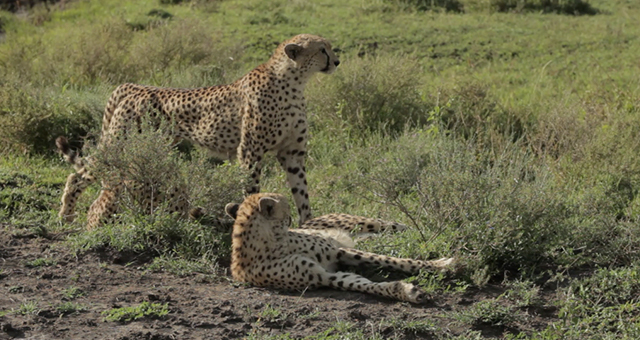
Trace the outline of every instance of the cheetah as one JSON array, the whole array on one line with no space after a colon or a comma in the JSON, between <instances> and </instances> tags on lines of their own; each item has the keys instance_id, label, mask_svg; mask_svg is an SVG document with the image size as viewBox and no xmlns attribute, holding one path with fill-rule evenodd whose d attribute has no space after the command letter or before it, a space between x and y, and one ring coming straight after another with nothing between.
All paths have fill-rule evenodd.
<instances>
[{"instance_id":1,"label":"cheetah","mask_svg":"<svg viewBox=\"0 0 640 340\"><path fill-rule=\"evenodd\" d=\"M416 286L400 281L375 283L357 274L337 271L338 265L370 265L411 273L415 273L422 269L445 269L455 261L451 257L432 261L426 261L396 258L350 249L351 245L335 237L322 235L321 230L289 230L291 220L287 198L283 195L267 193L250 195L240 205L228 204L225 210L231 217L235 217L232 235L232 251L231 270L233 278L238 281L250 283L257 286L300 291L310 288L324 287L363 292L414 303L424 302L427 295ZM319 218L330 228L329 220ZM353 225L353 221L343 224L343 230L345 225Z\"/></svg>"},{"instance_id":2,"label":"cheetah","mask_svg":"<svg viewBox=\"0 0 640 340\"><path fill-rule=\"evenodd\" d=\"M251 182L244 192L248 195L260 191L260 178L263 158L266 152L273 152L284 171L302 224L312 216L307 186L305 162L308 128L305 106L304 89L307 82L314 73L332 74L340 63L326 38L302 33L278 45L270 59L231 84L192 89L163 88L127 83L115 89L107 103L103 117L101 137L97 148L109 147L112 139L124 134L139 124L143 116L148 114L168 120L174 128L172 134L176 141L185 139L207 149L215 156L225 159L238 159L240 166L251 171ZM84 161L69 149L67 145L58 145L58 149L77 170L67 178L59 214L61 220L72 222L75 217L75 206L78 198L96 179L86 167ZM89 210L87 228L92 229L115 212L119 186L103 182L103 188Z\"/></svg>"}]
</instances>

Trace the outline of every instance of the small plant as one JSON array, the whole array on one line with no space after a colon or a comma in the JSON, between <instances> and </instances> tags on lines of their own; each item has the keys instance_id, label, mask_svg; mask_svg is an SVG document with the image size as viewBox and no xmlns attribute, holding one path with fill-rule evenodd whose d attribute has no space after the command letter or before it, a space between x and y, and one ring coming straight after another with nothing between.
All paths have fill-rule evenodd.
<instances>
[{"instance_id":1,"label":"small plant","mask_svg":"<svg viewBox=\"0 0 640 340\"><path fill-rule=\"evenodd\" d=\"M70 302L65 302L60 304L56 307L56 311L61 315L67 315L86 310L86 308L84 305L69 301Z\"/></svg>"},{"instance_id":2,"label":"small plant","mask_svg":"<svg viewBox=\"0 0 640 340\"><path fill-rule=\"evenodd\" d=\"M28 301L22 303L17 310L13 310L11 311L15 314L26 315L33 315L37 314L40 310L36 301Z\"/></svg>"},{"instance_id":3,"label":"small plant","mask_svg":"<svg viewBox=\"0 0 640 340\"><path fill-rule=\"evenodd\" d=\"M402 320L395 318L393 318L384 324L387 325L397 331L407 334L418 334L433 333L437 331L438 327L433 321L425 319Z\"/></svg>"},{"instance_id":4,"label":"small plant","mask_svg":"<svg viewBox=\"0 0 640 340\"><path fill-rule=\"evenodd\" d=\"M8 288L9 293L14 293L12 294L20 293L24 292L24 287L22 286L12 286Z\"/></svg>"},{"instance_id":5,"label":"small plant","mask_svg":"<svg viewBox=\"0 0 640 340\"><path fill-rule=\"evenodd\" d=\"M261 311L259 315L259 319L262 320L269 322L273 322L279 320L282 315L282 311L280 309L272 307L270 304L267 304L263 310L264 311Z\"/></svg>"},{"instance_id":6,"label":"small plant","mask_svg":"<svg viewBox=\"0 0 640 340\"><path fill-rule=\"evenodd\" d=\"M34 260L33 260L26 263L26 266L35 268L38 267L47 267L56 265L58 263L54 260L45 258L39 258Z\"/></svg>"},{"instance_id":7,"label":"small plant","mask_svg":"<svg viewBox=\"0 0 640 340\"><path fill-rule=\"evenodd\" d=\"M147 270L154 271L166 271L180 277L186 277L198 273L205 274L211 282L220 281L220 277L216 275L217 271L217 264L205 259L194 259L192 260L166 254L163 254L155 259L147 268Z\"/></svg>"},{"instance_id":8,"label":"small plant","mask_svg":"<svg viewBox=\"0 0 640 340\"><path fill-rule=\"evenodd\" d=\"M504 304L503 300L499 299L491 299L478 302L460 313L459 316L462 322L474 325L480 325L482 324L494 326L508 326L518 320L518 316L514 308Z\"/></svg>"},{"instance_id":9,"label":"small plant","mask_svg":"<svg viewBox=\"0 0 640 340\"><path fill-rule=\"evenodd\" d=\"M72 286L68 288L63 290L63 294L66 299L73 300L79 297L85 296L85 292L79 288L74 286Z\"/></svg>"},{"instance_id":10,"label":"small plant","mask_svg":"<svg viewBox=\"0 0 640 340\"><path fill-rule=\"evenodd\" d=\"M105 321L118 322L128 322L144 318L161 318L165 316L169 313L168 304L152 303L146 301L136 306L117 308L102 312Z\"/></svg>"},{"instance_id":11,"label":"small plant","mask_svg":"<svg viewBox=\"0 0 640 340\"><path fill-rule=\"evenodd\" d=\"M502 295L508 300L512 301L519 307L526 307L537 306L541 304L542 300L539 295L540 287L535 285L529 281L521 281L517 280L512 282L507 283L508 290Z\"/></svg>"}]
</instances>

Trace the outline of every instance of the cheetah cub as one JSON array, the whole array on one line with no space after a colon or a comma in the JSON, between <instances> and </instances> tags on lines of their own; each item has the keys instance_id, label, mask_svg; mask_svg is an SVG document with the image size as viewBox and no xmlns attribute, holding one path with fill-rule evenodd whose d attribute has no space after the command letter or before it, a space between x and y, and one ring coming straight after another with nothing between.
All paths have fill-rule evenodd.
<instances>
[{"instance_id":1,"label":"cheetah cub","mask_svg":"<svg viewBox=\"0 0 640 340\"><path fill-rule=\"evenodd\" d=\"M291 220L288 201L283 195L269 193L249 195L241 204L227 204L226 212L235 219L232 236L232 256L231 269L233 278L238 281L251 283L257 286L288 290L303 290L309 288L324 287L363 292L414 303L424 302L426 296L418 287L401 281L375 283L357 274L336 271L338 264L355 265L371 265L411 273L415 273L422 269L443 269L454 263L452 258L445 258L433 261L425 261L396 258L350 249L351 244L345 238L346 231L334 228L331 235L323 234L323 230L313 229L307 230L301 229L289 230ZM325 223L330 230L334 226L326 219L320 218L320 224Z\"/></svg>"}]
</instances>

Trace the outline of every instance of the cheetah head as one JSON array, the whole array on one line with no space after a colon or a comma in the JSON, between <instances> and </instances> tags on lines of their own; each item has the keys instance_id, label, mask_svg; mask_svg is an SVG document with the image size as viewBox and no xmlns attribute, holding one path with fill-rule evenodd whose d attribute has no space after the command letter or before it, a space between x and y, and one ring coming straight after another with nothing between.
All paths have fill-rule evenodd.
<instances>
[{"instance_id":1,"label":"cheetah head","mask_svg":"<svg viewBox=\"0 0 640 340\"><path fill-rule=\"evenodd\" d=\"M310 73L321 72L327 74L332 74L340 63L339 60L333 51L329 42L322 37L308 34L300 34L282 43L278 50L283 50L287 57L291 60L295 62L296 67L306 73Z\"/></svg>"},{"instance_id":2,"label":"cheetah head","mask_svg":"<svg viewBox=\"0 0 640 340\"><path fill-rule=\"evenodd\" d=\"M287 198L285 196L277 194L261 193L249 196L241 204L235 203L230 203L225 206L225 212L237 222L235 223L253 219L252 224L259 226L268 225L272 227L289 227L291 224L290 210Z\"/></svg>"}]
</instances>

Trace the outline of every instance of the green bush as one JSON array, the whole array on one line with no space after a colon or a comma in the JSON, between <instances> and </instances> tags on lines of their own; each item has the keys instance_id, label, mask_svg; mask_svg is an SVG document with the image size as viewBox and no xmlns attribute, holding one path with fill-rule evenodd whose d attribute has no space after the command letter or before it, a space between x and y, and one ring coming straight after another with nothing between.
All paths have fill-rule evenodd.
<instances>
[{"instance_id":1,"label":"green bush","mask_svg":"<svg viewBox=\"0 0 640 340\"><path fill-rule=\"evenodd\" d=\"M561 297L559 315L562 321L553 323L537 338L544 339L577 339L592 338L615 339L636 339L640 334L640 325L637 320L640 310L640 301L639 272L636 265L627 268L610 269L600 268L592 275L572 282L569 287L563 289Z\"/></svg>"},{"instance_id":2,"label":"green bush","mask_svg":"<svg viewBox=\"0 0 640 340\"><path fill-rule=\"evenodd\" d=\"M120 251L147 252L153 255L177 255L188 260L222 261L228 263L229 250L228 241L222 236L231 225L230 221L222 220L225 205L230 202L240 202L242 198L242 188L246 187L248 175L236 165L217 162L208 158L205 151L192 150L188 155L181 154L172 144L169 132L172 127L164 122L157 124L150 119L143 119L140 125L140 133L128 133L125 138L115 138L109 145L96 148L89 146L85 151L90 161L89 168L96 177L109 183L123 183L124 190L118 202L121 212L116 221L89 232L74 236L71 240L71 246L78 251L108 246ZM209 225L187 220L171 212L173 201L186 199L191 207L201 207L209 217ZM138 191L142 185L148 197L157 197L161 199L156 206L150 205L140 199Z\"/></svg>"},{"instance_id":3,"label":"green bush","mask_svg":"<svg viewBox=\"0 0 640 340\"><path fill-rule=\"evenodd\" d=\"M69 136L73 141L85 136L96 127L98 121L95 107L92 101L82 102L73 101L75 97L69 94L59 95L50 91L22 86L9 82L0 82L0 140L5 146L4 150L10 152L47 155L51 155L55 147L54 140L61 135Z\"/></svg>"},{"instance_id":4,"label":"green bush","mask_svg":"<svg viewBox=\"0 0 640 340\"><path fill-rule=\"evenodd\" d=\"M443 10L449 12L464 12L464 7L463 2L456 0L393 0L392 2L398 3L409 8L412 8L421 11L434 10L432 11Z\"/></svg>"},{"instance_id":5,"label":"green bush","mask_svg":"<svg viewBox=\"0 0 640 340\"><path fill-rule=\"evenodd\" d=\"M580 15L584 14L591 15L596 14L597 10L590 5L587 1L581 0L490 0L491 9L500 12L531 12L556 13L561 14Z\"/></svg>"},{"instance_id":6,"label":"green bush","mask_svg":"<svg viewBox=\"0 0 640 340\"><path fill-rule=\"evenodd\" d=\"M397 55L386 55L382 56L367 56L360 58L348 58L334 75L318 84L311 84L308 91L310 112L313 114L311 122L320 128L327 128L349 133L358 137L379 130L395 133L402 131L406 125L420 125L426 123L431 106L423 100L420 75L422 70L417 61L410 57Z\"/></svg>"},{"instance_id":7,"label":"green bush","mask_svg":"<svg viewBox=\"0 0 640 340\"><path fill-rule=\"evenodd\" d=\"M572 211L562 190L556 186L553 174L545 167L538 164L532 156L513 146L495 153L480 149L471 142L458 142L440 133L418 131L406 134L389 145L387 151L372 151L380 157L361 166L362 179L372 198L386 205L391 205L403 212L416 229L407 234L407 238L417 238L421 240L407 247L404 235L397 241L399 254L406 257L429 258L439 256L465 256L470 275L479 270L490 276L507 273L531 274L555 262L563 262L558 249L567 244L569 221Z\"/></svg>"},{"instance_id":8,"label":"green bush","mask_svg":"<svg viewBox=\"0 0 640 340\"><path fill-rule=\"evenodd\" d=\"M110 17L99 24L92 25L83 30L71 30L61 31L44 39L37 37L22 37L9 41L5 53L0 54L0 63L7 66L4 73L35 84L79 87L83 87L104 83L116 85L125 82L149 82L166 85L168 75L175 76L194 66L223 68L226 72L231 72L239 66L229 59L234 57L238 49L222 44L218 38L214 37L203 23L196 19L163 19L153 16L146 16L135 22L129 22L119 17ZM216 79L215 83L206 84L211 86L220 84L222 80Z\"/></svg>"}]
</instances>

